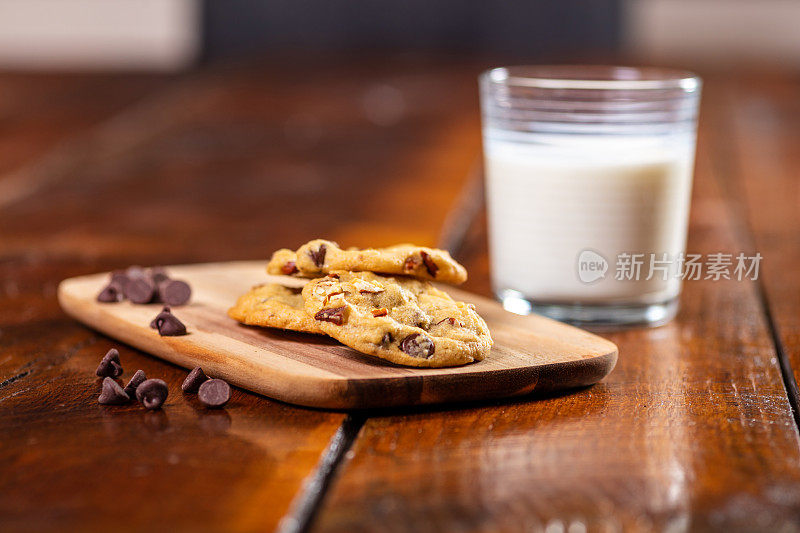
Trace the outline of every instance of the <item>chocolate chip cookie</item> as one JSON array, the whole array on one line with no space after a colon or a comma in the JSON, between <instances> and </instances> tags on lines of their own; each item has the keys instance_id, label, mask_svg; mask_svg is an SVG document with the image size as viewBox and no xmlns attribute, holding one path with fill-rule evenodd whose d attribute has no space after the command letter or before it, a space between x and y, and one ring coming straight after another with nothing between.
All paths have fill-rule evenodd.
<instances>
[{"instance_id":1,"label":"chocolate chip cookie","mask_svg":"<svg viewBox=\"0 0 800 533\"><path fill-rule=\"evenodd\" d=\"M484 359L491 349L492 341L487 325L477 313L473 305L455 301L446 293L435 288L428 282L405 278L386 277L369 272L350 272L338 271L307 283L302 292L306 312L324 333L361 352L398 364L417 367L440 367L461 365Z\"/></svg>"},{"instance_id":2,"label":"chocolate chip cookie","mask_svg":"<svg viewBox=\"0 0 800 533\"><path fill-rule=\"evenodd\" d=\"M254 287L239 298L235 306L227 312L230 317L244 324L279 328L311 333L323 334L314 319L306 314L300 289L291 288L276 284L264 284Z\"/></svg>"},{"instance_id":3,"label":"chocolate chip cookie","mask_svg":"<svg viewBox=\"0 0 800 533\"><path fill-rule=\"evenodd\" d=\"M318 239L301 246L295 253L287 249L276 251L267 268L269 274L291 274L307 277L315 278L333 271L367 271L393 275L405 275L417 278L455 284L463 283L467 278L466 269L452 258L448 252L444 250L417 246L409 244L402 244L384 248L352 249L342 250L335 242Z\"/></svg>"}]
</instances>

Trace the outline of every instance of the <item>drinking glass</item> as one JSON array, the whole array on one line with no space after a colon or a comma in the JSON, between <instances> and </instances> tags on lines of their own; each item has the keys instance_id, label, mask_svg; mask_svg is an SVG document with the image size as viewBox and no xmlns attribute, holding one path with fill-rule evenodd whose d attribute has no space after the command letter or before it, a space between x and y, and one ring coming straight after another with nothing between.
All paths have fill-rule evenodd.
<instances>
[{"instance_id":1,"label":"drinking glass","mask_svg":"<svg viewBox=\"0 0 800 533\"><path fill-rule=\"evenodd\" d=\"M569 323L606 326L637 324L659 325L671 319L677 312L690 202L701 79L689 72L668 69L601 66L522 66L490 69L479 77L482 115L492 287L506 309L520 313L537 312Z\"/></svg>"}]
</instances>

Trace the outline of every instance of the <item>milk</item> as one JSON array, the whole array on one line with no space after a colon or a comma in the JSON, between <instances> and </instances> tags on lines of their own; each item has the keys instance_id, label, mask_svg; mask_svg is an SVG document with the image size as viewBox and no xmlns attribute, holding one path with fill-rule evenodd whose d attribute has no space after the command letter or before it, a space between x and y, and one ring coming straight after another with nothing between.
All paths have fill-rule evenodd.
<instances>
[{"instance_id":1,"label":"milk","mask_svg":"<svg viewBox=\"0 0 800 533\"><path fill-rule=\"evenodd\" d=\"M596 304L641 304L665 302L676 297L681 290L674 263L666 278L660 270L646 281L652 253L659 262L664 254L675 260L684 250L694 158L694 134L684 133L668 137L575 135L567 136L523 133L484 131L484 144L490 251L493 285L498 294L511 290L535 302ZM640 280L616 280L617 257L622 254L644 254ZM598 254L607 261L607 272L596 280L588 282L578 276L579 256L587 250L583 257L596 258ZM587 262L582 268L595 268L594 262Z\"/></svg>"}]
</instances>

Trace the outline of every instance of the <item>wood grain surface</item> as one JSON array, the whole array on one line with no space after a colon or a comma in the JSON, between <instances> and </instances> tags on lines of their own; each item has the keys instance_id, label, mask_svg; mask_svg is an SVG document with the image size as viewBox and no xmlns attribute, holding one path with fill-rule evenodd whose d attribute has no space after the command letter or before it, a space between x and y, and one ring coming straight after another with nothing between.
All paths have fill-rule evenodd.
<instances>
[{"instance_id":1,"label":"wood grain surface","mask_svg":"<svg viewBox=\"0 0 800 533\"><path fill-rule=\"evenodd\" d=\"M551 397L528 403L507 403L454 410L414 410L371 417L344 462L315 524L315 531L370 531L372 524L388 524L387 531L679 531L683 530L794 531L800 521L800 456L796 427L756 281L687 281L677 319L664 327L607 334L621 349L617 369L601 384L568 397ZM731 177L718 162L730 154L714 150L718 126L703 115L688 250L695 253L751 251L751 243L728 193ZM467 288L489 294L484 217L479 217L463 249L462 259L472 275ZM710 95L717 89L712 78Z\"/></svg>"},{"instance_id":2,"label":"wood grain surface","mask_svg":"<svg viewBox=\"0 0 800 533\"><path fill-rule=\"evenodd\" d=\"M442 287L456 300L471 303L486 321L494 341L490 355L482 361L458 367L421 369L392 365L360 353L328 337L266 328L242 326L227 316L227 310L251 287L264 282L297 286L298 278L265 275L265 261L215 263L166 267L171 276L185 281L192 286L192 301L172 311L187 327L188 335L177 337L162 337L148 325L161 308L160 304L136 305L126 302L110 304L97 302L96 297L110 278L108 272L61 281L58 291L59 304L68 315L113 338L189 369L200 365L208 375L224 379L243 388L288 403L332 409L360 409L483 400L593 385L612 371L617 359L617 347L604 339L574 327L539 316L519 316L504 310L498 302L451 287Z\"/></svg>"},{"instance_id":3,"label":"wood grain surface","mask_svg":"<svg viewBox=\"0 0 800 533\"><path fill-rule=\"evenodd\" d=\"M82 156L62 158L60 144L41 142L24 162L7 159L16 170L0 177L15 197L0 210L0 471L0 530L137 530L158 524L175 530L260 531L302 525L315 508L335 455L352 438L346 415L297 408L238 390L224 412L203 417L194 402L177 392L186 371L100 336L63 314L56 301L56 284L64 278L139 264L265 259L276 247L294 247L320 234L350 245L386 245L403 239L433 246L479 150L474 65L410 58L357 63L323 57L315 61L223 66L168 80L158 90L141 92L128 107L85 122L80 111L102 98L112 101L130 97L123 79L115 85L102 77L38 79L12 75L0 75L0 87L26 94L32 109L47 107L51 84L81 85L72 98L71 120L64 120L61 140ZM100 388L94 374L98 359L111 347L119 347L127 375L139 368L168 382L171 394L163 414L150 417L136 407L106 408L95 403ZM373 108L387 90L396 108L388 118ZM49 169L34 186L14 176L39 176L41 159ZM402 187L425 188L428 194L410 202ZM163 432L150 432L144 421L154 419ZM124 487L109 506L110 487Z\"/></svg>"},{"instance_id":4,"label":"wood grain surface","mask_svg":"<svg viewBox=\"0 0 800 533\"><path fill-rule=\"evenodd\" d=\"M295 407L238 390L226 410L209 414L177 389L186 371L100 336L62 314L55 299L59 279L133 265L263 259L274 249L322 235L356 247L410 241L432 246L440 234L471 270L467 290L489 294L483 214L465 231L475 209L473 173L480 150L475 75L486 65L402 55L371 62L325 58L213 67L187 76L149 78L0 75L0 211L0 531L71 531L164 529L217 531L310 530L586 531L667 530L796 531L800 518L800 449L790 394L797 368L797 186L798 78L796 74L707 74L689 244L693 253L759 251L765 256L759 282L687 282L678 319L661 328L610 333L622 356L608 380L578 393L455 406L372 411L352 416ZM161 414L95 404L99 386L92 373L100 356L118 345L127 375L139 368L168 382L171 394Z\"/></svg>"},{"instance_id":5,"label":"wood grain surface","mask_svg":"<svg viewBox=\"0 0 800 533\"><path fill-rule=\"evenodd\" d=\"M760 275L762 294L778 350L785 356L786 368L795 377L788 384L796 414L799 403L797 381L800 377L800 260L800 136L800 101L797 97L797 79L761 73L747 76L734 83L720 84L714 88L713 105L709 106L708 119L721 133L717 139L720 152L720 165L730 173L728 194L744 232L750 235L749 247L752 253L761 253L763 257Z\"/></svg>"}]
</instances>

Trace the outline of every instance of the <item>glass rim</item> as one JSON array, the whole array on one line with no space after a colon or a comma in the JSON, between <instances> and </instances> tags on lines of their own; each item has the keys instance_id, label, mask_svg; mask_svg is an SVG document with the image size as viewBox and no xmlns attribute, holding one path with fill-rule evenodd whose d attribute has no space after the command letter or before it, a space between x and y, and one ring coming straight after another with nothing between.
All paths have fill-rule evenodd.
<instances>
[{"instance_id":1,"label":"glass rim","mask_svg":"<svg viewBox=\"0 0 800 533\"><path fill-rule=\"evenodd\" d=\"M686 70L657 67L639 67L608 65L516 65L492 68L485 71L480 75L481 79L493 84L520 87L547 89L632 90L649 90L678 89L688 92L693 92L699 89L702 83L701 78L692 72Z\"/></svg>"}]
</instances>

